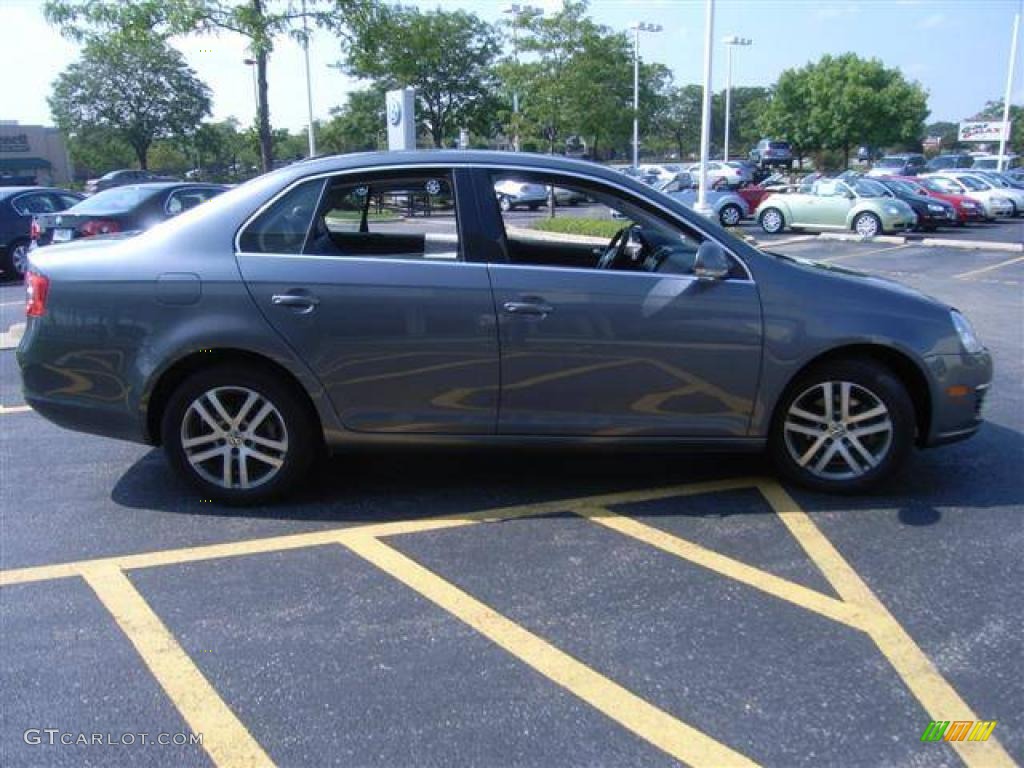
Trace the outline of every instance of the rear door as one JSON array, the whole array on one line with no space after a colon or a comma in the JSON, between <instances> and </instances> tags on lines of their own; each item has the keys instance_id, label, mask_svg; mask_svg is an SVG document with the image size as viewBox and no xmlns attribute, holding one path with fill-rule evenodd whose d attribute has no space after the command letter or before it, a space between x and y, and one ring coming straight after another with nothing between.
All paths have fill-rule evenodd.
<instances>
[{"instance_id":1,"label":"rear door","mask_svg":"<svg viewBox=\"0 0 1024 768\"><path fill-rule=\"evenodd\" d=\"M495 313L486 265L467 258L474 221L466 220L455 174L448 168L413 168L402 172L338 174L297 183L245 227L239 234L237 260L253 297L268 320L316 372L347 429L364 432L456 434L486 434L495 432L498 396L498 342Z\"/></svg>"},{"instance_id":2,"label":"rear door","mask_svg":"<svg viewBox=\"0 0 1024 768\"><path fill-rule=\"evenodd\" d=\"M607 183L540 173L524 179L576 190L597 202L575 209L571 216L589 220L585 227L565 216L566 225L538 230L536 218L490 209L498 235L491 250L490 269L500 327L502 382L499 433L540 435L746 437L758 382L761 354L761 307L756 287L739 261L727 280L699 282L692 273L693 259L702 235ZM502 178L524 178L521 171L479 171L481 189ZM614 230L623 230L622 252L611 248ZM623 218L612 218L611 209Z\"/></svg>"}]
</instances>

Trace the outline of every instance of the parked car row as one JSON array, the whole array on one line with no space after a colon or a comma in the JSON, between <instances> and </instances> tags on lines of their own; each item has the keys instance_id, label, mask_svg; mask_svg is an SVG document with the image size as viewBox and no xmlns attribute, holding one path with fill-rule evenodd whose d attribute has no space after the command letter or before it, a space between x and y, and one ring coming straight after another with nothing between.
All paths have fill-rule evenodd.
<instances>
[{"instance_id":1,"label":"parked car row","mask_svg":"<svg viewBox=\"0 0 1024 768\"><path fill-rule=\"evenodd\" d=\"M0 188L0 268L6 277L14 276L22 277L26 269L27 256L31 241L33 218L37 215L66 210L85 198L79 193L64 189L36 186L13 186Z\"/></svg>"}]
</instances>

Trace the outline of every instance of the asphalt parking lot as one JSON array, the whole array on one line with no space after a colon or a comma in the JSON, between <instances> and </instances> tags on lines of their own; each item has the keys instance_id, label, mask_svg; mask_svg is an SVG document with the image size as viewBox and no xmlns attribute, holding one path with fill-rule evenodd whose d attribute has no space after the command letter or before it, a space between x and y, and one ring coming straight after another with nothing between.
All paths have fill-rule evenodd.
<instances>
[{"instance_id":1,"label":"asphalt parking lot","mask_svg":"<svg viewBox=\"0 0 1024 768\"><path fill-rule=\"evenodd\" d=\"M772 249L900 279L957 306L969 316L996 359L996 376L982 431L971 441L916 454L900 476L874 495L836 498L779 486L759 457L636 452L486 450L370 452L335 457L315 482L289 504L261 509L224 509L203 502L177 484L159 451L64 431L23 407L13 350L0 349L0 691L0 765L94 765L595 766L728 765L1001 766L1024 762L1024 592L1024 480L1024 254L903 244L799 240L777 237ZM61 734L203 734L203 745L76 744L27 743L27 729L58 729ZM930 720L997 720L988 742L921 742ZM0 285L0 340L22 318L21 286Z\"/></svg>"}]
</instances>

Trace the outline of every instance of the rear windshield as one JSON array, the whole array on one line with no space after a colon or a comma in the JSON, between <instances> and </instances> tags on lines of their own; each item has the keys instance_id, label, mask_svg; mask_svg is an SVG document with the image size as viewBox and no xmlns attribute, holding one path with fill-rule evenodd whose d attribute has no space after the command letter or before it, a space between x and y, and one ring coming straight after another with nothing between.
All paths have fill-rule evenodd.
<instances>
[{"instance_id":1,"label":"rear windshield","mask_svg":"<svg viewBox=\"0 0 1024 768\"><path fill-rule=\"evenodd\" d=\"M974 160L973 167L985 169L993 169L997 168L998 158L979 158Z\"/></svg>"},{"instance_id":2,"label":"rear windshield","mask_svg":"<svg viewBox=\"0 0 1024 768\"><path fill-rule=\"evenodd\" d=\"M769 148L771 149L788 150L790 147L789 142L773 141L769 143Z\"/></svg>"},{"instance_id":3,"label":"rear windshield","mask_svg":"<svg viewBox=\"0 0 1024 768\"><path fill-rule=\"evenodd\" d=\"M904 158L896 157L884 157L875 164L879 167L898 167L903 165L907 162Z\"/></svg>"},{"instance_id":4,"label":"rear windshield","mask_svg":"<svg viewBox=\"0 0 1024 768\"><path fill-rule=\"evenodd\" d=\"M89 213L123 211L130 210L146 200L162 192L163 188L157 187L129 186L111 189L100 192L75 205L72 213Z\"/></svg>"}]
</instances>

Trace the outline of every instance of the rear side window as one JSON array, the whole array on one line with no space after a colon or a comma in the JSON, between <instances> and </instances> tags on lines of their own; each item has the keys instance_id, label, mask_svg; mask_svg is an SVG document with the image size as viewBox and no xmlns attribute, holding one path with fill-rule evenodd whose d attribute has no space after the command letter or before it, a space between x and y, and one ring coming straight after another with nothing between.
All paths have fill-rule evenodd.
<instances>
[{"instance_id":1,"label":"rear side window","mask_svg":"<svg viewBox=\"0 0 1024 768\"><path fill-rule=\"evenodd\" d=\"M50 213L58 210L48 195L41 193L36 194L23 195L17 198L12 202L13 206L18 213L23 216L28 215Z\"/></svg>"},{"instance_id":2,"label":"rear side window","mask_svg":"<svg viewBox=\"0 0 1024 768\"><path fill-rule=\"evenodd\" d=\"M340 176L329 181L313 224L306 252L314 255L362 258L417 260L456 260L460 258L460 242L452 178L447 171L428 170L399 176Z\"/></svg>"},{"instance_id":3,"label":"rear side window","mask_svg":"<svg viewBox=\"0 0 1024 768\"><path fill-rule=\"evenodd\" d=\"M296 254L301 253L325 182L321 179L301 183L279 198L244 229L239 239L240 251L250 253L265 253Z\"/></svg>"},{"instance_id":4,"label":"rear side window","mask_svg":"<svg viewBox=\"0 0 1024 768\"><path fill-rule=\"evenodd\" d=\"M176 190L170 195L166 205L167 214L174 216L197 206L220 193L220 190L213 188L187 188L189 189Z\"/></svg>"}]
</instances>

